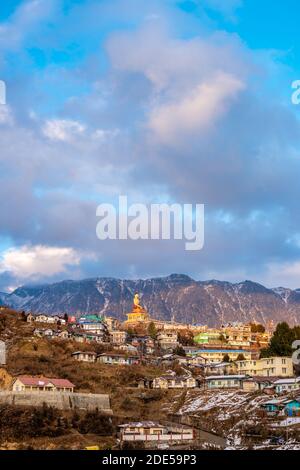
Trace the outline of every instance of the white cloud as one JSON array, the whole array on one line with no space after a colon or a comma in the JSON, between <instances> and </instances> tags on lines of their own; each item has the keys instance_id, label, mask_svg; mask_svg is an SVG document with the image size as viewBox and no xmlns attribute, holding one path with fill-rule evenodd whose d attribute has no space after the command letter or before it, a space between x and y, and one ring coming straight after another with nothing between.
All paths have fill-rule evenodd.
<instances>
[{"instance_id":1,"label":"white cloud","mask_svg":"<svg viewBox=\"0 0 300 470\"><path fill-rule=\"evenodd\" d=\"M73 265L79 265L80 261L80 256L74 249L67 247L66 248L45 246L42 245L32 246L23 245L25 246L11 248L7 249L2 255L2 259L0 262L0 272L7 272L21 279L29 278L33 279L42 276L46 276L46 277L65 272L68 266Z\"/></svg>"},{"instance_id":2,"label":"white cloud","mask_svg":"<svg viewBox=\"0 0 300 470\"><path fill-rule=\"evenodd\" d=\"M42 22L49 21L49 19L57 9L58 4L57 0L52 0L48 1L44 0L26 0L28 1L22 2L15 12L7 21L0 24L0 42L1 46L0 49L4 48L10 50L18 47L22 45L22 43L26 37L36 26L40 26Z\"/></svg>"},{"instance_id":3,"label":"white cloud","mask_svg":"<svg viewBox=\"0 0 300 470\"><path fill-rule=\"evenodd\" d=\"M12 111L10 107L6 105L0 105L0 125L13 125L14 121L13 115Z\"/></svg>"},{"instance_id":4,"label":"white cloud","mask_svg":"<svg viewBox=\"0 0 300 470\"><path fill-rule=\"evenodd\" d=\"M230 100L234 99L237 94L244 88L244 84L240 80L233 76L225 73L219 73L211 80L200 84L191 92L186 95L179 101L163 105L152 111L150 119L149 125L163 143L171 143L177 140L178 136L188 133L205 131L215 123L225 112Z\"/></svg>"},{"instance_id":5,"label":"white cloud","mask_svg":"<svg viewBox=\"0 0 300 470\"><path fill-rule=\"evenodd\" d=\"M293 261L287 262L283 261L281 262L275 262L267 264L266 273L262 277L264 283L270 287L275 287L279 286L292 288L296 289L300 289L300 261Z\"/></svg>"},{"instance_id":6,"label":"white cloud","mask_svg":"<svg viewBox=\"0 0 300 470\"><path fill-rule=\"evenodd\" d=\"M57 141L61 141L70 142L79 135L83 134L85 130L85 126L77 121L71 120L66 120L55 119L51 120L47 120L42 130L44 135L51 140Z\"/></svg>"}]
</instances>

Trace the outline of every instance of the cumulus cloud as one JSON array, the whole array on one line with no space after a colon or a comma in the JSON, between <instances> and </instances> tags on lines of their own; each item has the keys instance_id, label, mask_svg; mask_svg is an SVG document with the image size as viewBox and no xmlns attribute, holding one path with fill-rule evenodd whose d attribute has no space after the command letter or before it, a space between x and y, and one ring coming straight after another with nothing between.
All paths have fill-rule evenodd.
<instances>
[{"instance_id":1,"label":"cumulus cloud","mask_svg":"<svg viewBox=\"0 0 300 470\"><path fill-rule=\"evenodd\" d=\"M11 108L8 106L0 105L0 125L9 125L9 126L13 125L14 122L13 115Z\"/></svg>"},{"instance_id":2,"label":"cumulus cloud","mask_svg":"<svg viewBox=\"0 0 300 470\"><path fill-rule=\"evenodd\" d=\"M0 23L0 50L12 50L18 48L22 45L26 38L35 28L40 27L47 22L57 9L57 0L27 0L21 2L19 6L13 14L7 21Z\"/></svg>"},{"instance_id":3,"label":"cumulus cloud","mask_svg":"<svg viewBox=\"0 0 300 470\"><path fill-rule=\"evenodd\" d=\"M2 285L15 286L27 277L38 279L74 275L147 276L182 271L202 279L211 276L239 280L241 276L271 283L271 268L287 271L286 282L294 282L297 270L289 276L287 269L299 260L299 246L285 242L299 232L300 215L297 202L300 196L299 177L299 121L280 97L280 89L266 95L270 79L267 61L256 60L260 52L250 50L235 34L217 31L207 22L203 28L202 16L191 19L175 2L120 0L114 2L77 2L53 18L53 11L63 2L45 2L53 8L47 12L39 7L43 2L22 2L33 9L31 17L26 9L22 9L1 25L0 38L6 28L13 40L1 43L0 52L10 54L13 49L27 54L22 68L14 67L7 61L7 75L14 73L17 81L8 84L11 108L0 108L0 181L1 223L0 236L11 238L11 251L4 249L1 263ZM131 202L197 202L206 204L206 238L204 251L192 254L184 252L183 243L161 242L99 242L95 235L97 205L102 202L115 202L118 194L127 194ZM103 46L103 25L110 20L114 25ZM52 22L47 35L40 32L47 13ZM226 2L208 0L200 3L222 9ZM36 59L39 65L38 71L29 68ZM276 61L276 75L281 73L280 61ZM232 11L239 3L227 2ZM53 56L58 60L54 67L51 61ZM274 284L281 284L274 274ZM275 258L278 265L270 267ZM68 91L64 97L64 83ZM28 75L24 82L24 69Z\"/></svg>"},{"instance_id":4,"label":"cumulus cloud","mask_svg":"<svg viewBox=\"0 0 300 470\"><path fill-rule=\"evenodd\" d=\"M244 84L236 77L223 73L219 73L209 81L200 84L179 102L165 104L152 111L149 122L149 126L155 133L162 142L176 145L178 137L183 134L188 136L192 133L199 132L207 132L226 111L226 108L239 92L244 88Z\"/></svg>"},{"instance_id":5,"label":"cumulus cloud","mask_svg":"<svg viewBox=\"0 0 300 470\"><path fill-rule=\"evenodd\" d=\"M37 279L41 277L49 277L59 273L64 273L69 265L78 265L80 262L80 256L73 248L67 247L54 247L38 245L39 246L25 246L10 248L2 253L0 264L0 272L8 272L12 275L18 278L24 279L28 278L33 279Z\"/></svg>"},{"instance_id":6,"label":"cumulus cloud","mask_svg":"<svg viewBox=\"0 0 300 470\"><path fill-rule=\"evenodd\" d=\"M78 122L73 120L64 120L55 119L51 120L47 120L42 130L45 136L51 140L66 141L72 141L74 137L78 135L82 135L85 130L85 126Z\"/></svg>"}]
</instances>

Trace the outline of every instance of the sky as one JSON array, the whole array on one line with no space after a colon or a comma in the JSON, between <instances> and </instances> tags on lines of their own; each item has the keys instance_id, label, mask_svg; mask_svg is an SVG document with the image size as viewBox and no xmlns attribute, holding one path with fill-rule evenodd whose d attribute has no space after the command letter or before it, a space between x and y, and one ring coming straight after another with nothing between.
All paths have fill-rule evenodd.
<instances>
[{"instance_id":1,"label":"sky","mask_svg":"<svg viewBox=\"0 0 300 470\"><path fill-rule=\"evenodd\" d=\"M185 273L198 280L217 279L235 282L250 279L271 287L280 286L300 288L300 120L300 107L291 102L292 82L300 79L300 31L297 23L300 11L298 0L275 1L265 0L118 0L10 0L0 5L0 80L6 81L7 104L0 107L0 291L8 292L21 285L100 276L131 278L163 276L173 273ZM186 251L181 240L99 240L96 236L96 207L102 203L117 203L119 195L127 195L130 203L176 203L205 204L205 244L201 251Z\"/></svg>"}]
</instances>

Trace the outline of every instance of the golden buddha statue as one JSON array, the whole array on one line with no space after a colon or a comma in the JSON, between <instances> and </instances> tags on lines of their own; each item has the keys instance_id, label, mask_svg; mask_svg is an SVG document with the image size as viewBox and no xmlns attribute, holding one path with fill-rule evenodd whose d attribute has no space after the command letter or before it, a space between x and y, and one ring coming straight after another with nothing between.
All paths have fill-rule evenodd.
<instances>
[{"instance_id":1,"label":"golden buddha statue","mask_svg":"<svg viewBox=\"0 0 300 470\"><path fill-rule=\"evenodd\" d=\"M132 312L128 313L127 316L127 322L131 323L147 321L149 318L147 311L141 306L140 301L139 295L137 292L134 296L133 301L133 307Z\"/></svg>"},{"instance_id":2,"label":"golden buddha statue","mask_svg":"<svg viewBox=\"0 0 300 470\"><path fill-rule=\"evenodd\" d=\"M137 310L141 310L139 311L143 310L143 308L140 304L139 294L137 292L134 296L133 302L134 304L134 309Z\"/></svg>"}]
</instances>

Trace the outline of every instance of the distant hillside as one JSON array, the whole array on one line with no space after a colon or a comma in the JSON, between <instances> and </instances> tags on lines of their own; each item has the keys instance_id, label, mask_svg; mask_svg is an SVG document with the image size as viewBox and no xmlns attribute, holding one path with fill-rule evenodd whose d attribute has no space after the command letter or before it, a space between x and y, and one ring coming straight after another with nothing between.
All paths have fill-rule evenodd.
<instances>
[{"instance_id":1,"label":"distant hillside","mask_svg":"<svg viewBox=\"0 0 300 470\"><path fill-rule=\"evenodd\" d=\"M54 284L35 286L26 286L16 289L13 293L2 296L2 301L17 309L36 312L44 312L50 314L60 314L65 313L78 315L95 312L108 315L112 315L122 320L126 319L125 314L131 310L133 296L135 292L140 292L143 304L154 318L169 320L173 318L177 321L206 324L210 326L218 326L221 322L236 321L256 321L266 323L271 320L275 322L286 320L291 324L300 323L300 290L293 290L282 288L268 289L257 283L247 281L236 284L214 280L208 281L196 281L185 275L174 274L167 277L142 280L123 280L111 278L99 278L76 281L62 281Z\"/></svg>"}]
</instances>

